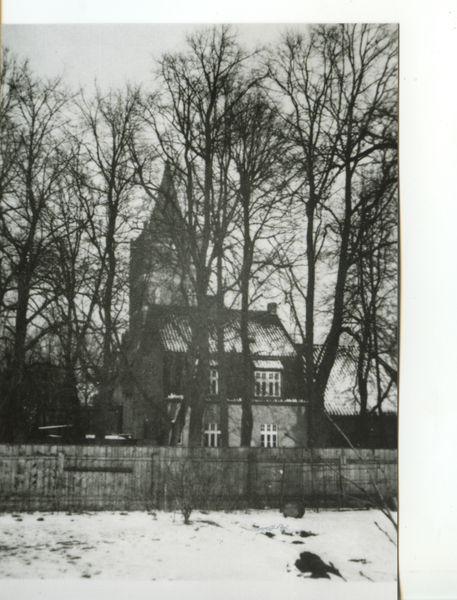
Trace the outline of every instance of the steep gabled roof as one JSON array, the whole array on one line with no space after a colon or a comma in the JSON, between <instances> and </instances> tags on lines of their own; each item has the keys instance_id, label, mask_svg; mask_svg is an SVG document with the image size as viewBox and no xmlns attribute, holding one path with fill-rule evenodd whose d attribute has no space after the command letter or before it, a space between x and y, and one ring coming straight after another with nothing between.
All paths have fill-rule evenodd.
<instances>
[{"instance_id":1,"label":"steep gabled roof","mask_svg":"<svg viewBox=\"0 0 457 600\"><path fill-rule=\"evenodd\" d=\"M357 371L358 349L354 346L340 346L327 385L324 404L326 412L333 416L354 416L360 414L360 402L357 384ZM391 379L382 366L379 371L382 391L389 389L387 396L382 400L381 407L383 413L387 415L397 415L398 408L397 386L393 384L389 386ZM368 397L367 402L367 409L368 413L378 414L376 410L378 399L376 375L372 364L367 384ZM314 348L314 359L318 361L324 348L317 344ZM305 362L303 357L304 370L306 371Z\"/></svg>"},{"instance_id":2,"label":"steep gabled roof","mask_svg":"<svg viewBox=\"0 0 457 600\"><path fill-rule=\"evenodd\" d=\"M278 316L262 311L249 311L248 332L252 357L289 357L298 356L295 347L284 328ZM150 311L150 318L154 320L164 352L187 352L191 337L191 311L196 309L165 306L153 306ZM230 353L241 353L242 349L240 333L240 323L241 315L240 311L226 309L225 314L225 352ZM217 336L215 324L210 329L210 337L209 341L210 353L215 354L217 350Z\"/></svg>"},{"instance_id":3,"label":"steep gabled roof","mask_svg":"<svg viewBox=\"0 0 457 600\"><path fill-rule=\"evenodd\" d=\"M328 414L336 416L348 416L360 414L360 403L357 386L356 372L358 353L357 348L349 346L339 348L335 362L327 386L325 397L325 408ZM368 392L367 409L369 414L376 407L378 398L376 377L373 364L367 383ZM388 395L382 402L381 407L384 414L397 415L397 389L395 385L391 385ZM381 366L380 372L381 386L382 390L386 390L389 384L389 377ZM316 347L314 353L319 354L320 348Z\"/></svg>"}]
</instances>

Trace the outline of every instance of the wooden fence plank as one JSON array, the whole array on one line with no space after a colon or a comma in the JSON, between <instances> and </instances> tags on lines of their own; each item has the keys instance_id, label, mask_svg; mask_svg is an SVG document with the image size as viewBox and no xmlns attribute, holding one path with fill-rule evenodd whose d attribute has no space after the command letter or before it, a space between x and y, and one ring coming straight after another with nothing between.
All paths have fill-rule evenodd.
<instances>
[{"instance_id":1,"label":"wooden fence plank","mask_svg":"<svg viewBox=\"0 0 457 600\"><path fill-rule=\"evenodd\" d=\"M248 497L254 502L280 504L286 497L301 497L310 506L314 501L321 507L327 500L335 506L341 506L348 502L351 496L358 496L361 500L367 495L376 496L376 486L386 495L395 496L397 487L396 450L382 450L322 449L311 451L305 449L221 448L161 448L149 446L92 446L0 445L0 507L12 493L17 499L17 510L21 504L46 509L65 509L69 507L83 509L104 508L163 508L174 503L170 477L175 477L185 463L198 474L204 488L201 497L218 505L242 506Z\"/></svg>"}]
</instances>

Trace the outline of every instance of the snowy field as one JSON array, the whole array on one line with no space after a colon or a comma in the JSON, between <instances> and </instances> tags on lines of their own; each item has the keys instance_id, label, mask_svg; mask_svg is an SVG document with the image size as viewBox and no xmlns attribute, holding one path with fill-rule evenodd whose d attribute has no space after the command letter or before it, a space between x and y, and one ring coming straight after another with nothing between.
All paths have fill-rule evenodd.
<instances>
[{"instance_id":1,"label":"snowy field","mask_svg":"<svg viewBox=\"0 0 457 600\"><path fill-rule=\"evenodd\" d=\"M272 582L311 577L312 571L303 572L294 564L298 561L305 569L309 563L315 569L314 578L323 572L331 580L342 582L394 582L397 577L397 548L394 528L379 511L333 511L307 512L302 519L285 518L278 510L191 513L191 525L184 525L180 513L153 512L37 513L17 513L0 515L0 578L45 579L69 579L205 581L224 580ZM300 555L305 552L304 559L300 563Z\"/></svg>"}]
</instances>

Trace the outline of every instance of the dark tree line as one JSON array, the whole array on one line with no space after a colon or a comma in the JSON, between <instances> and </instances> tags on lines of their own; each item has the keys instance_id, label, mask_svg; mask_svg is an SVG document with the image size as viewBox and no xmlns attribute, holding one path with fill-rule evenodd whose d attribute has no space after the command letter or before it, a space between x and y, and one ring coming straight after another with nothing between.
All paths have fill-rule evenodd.
<instances>
[{"instance_id":1,"label":"dark tree line","mask_svg":"<svg viewBox=\"0 0 457 600\"><path fill-rule=\"evenodd\" d=\"M62 399L60 411L81 424L82 398L97 397L94 427L99 438L110 431L108 413L119 386L120 365L130 369L120 338L128 325L128 243L139 234L141 222L150 216L164 168L174 175L169 195L167 247L163 253L177 271L183 293L192 307L191 340L186 361L184 398L174 423L157 405L155 415L164 432L163 443L176 443L186 415L190 410L190 445L200 446L210 364L208 329L216 325L223 446L229 444L224 339L225 305L240 307L243 362L242 445L250 445L252 431L250 347L247 314L261 294L284 294L302 337L306 379L305 395L311 405L311 443L326 444L326 429L323 408L325 390L343 336L358 348L356 370L362 423L367 415L367 379L373 373L378 383L378 409L396 381L397 309L397 31L388 26L309 26L306 35L288 32L274 48L246 52L228 26L202 30L189 37L187 51L165 55L157 64L154 88L73 94L61 82L37 80L26 63L4 51L1 74L0 135L1 319L1 438L8 441L20 441L45 418L34 390L43 372L55 372L52 394ZM141 390L144 402L153 401Z\"/></svg>"}]
</instances>

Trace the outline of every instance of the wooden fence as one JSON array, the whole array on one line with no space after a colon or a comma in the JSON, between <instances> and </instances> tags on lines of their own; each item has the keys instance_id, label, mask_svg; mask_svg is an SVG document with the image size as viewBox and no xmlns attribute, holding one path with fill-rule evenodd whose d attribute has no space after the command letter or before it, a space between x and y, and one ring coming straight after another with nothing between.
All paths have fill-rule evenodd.
<instances>
[{"instance_id":1,"label":"wooden fence","mask_svg":"<svg viewBox=\"0 0 457 600\"><path fill-rule=\"evenodd\" d=\"M397 450L383 450L317 449L313 450L282 448L269 449L255 448L181 448L142 446L0 445L0 510L124 510L177 509L188 503L194 508L213 508L278 507L291 500L299 500L309 507L338 507L368 505L378 500L380 494L387 499L397 495Z\"/></svg>"}]
</instances>

